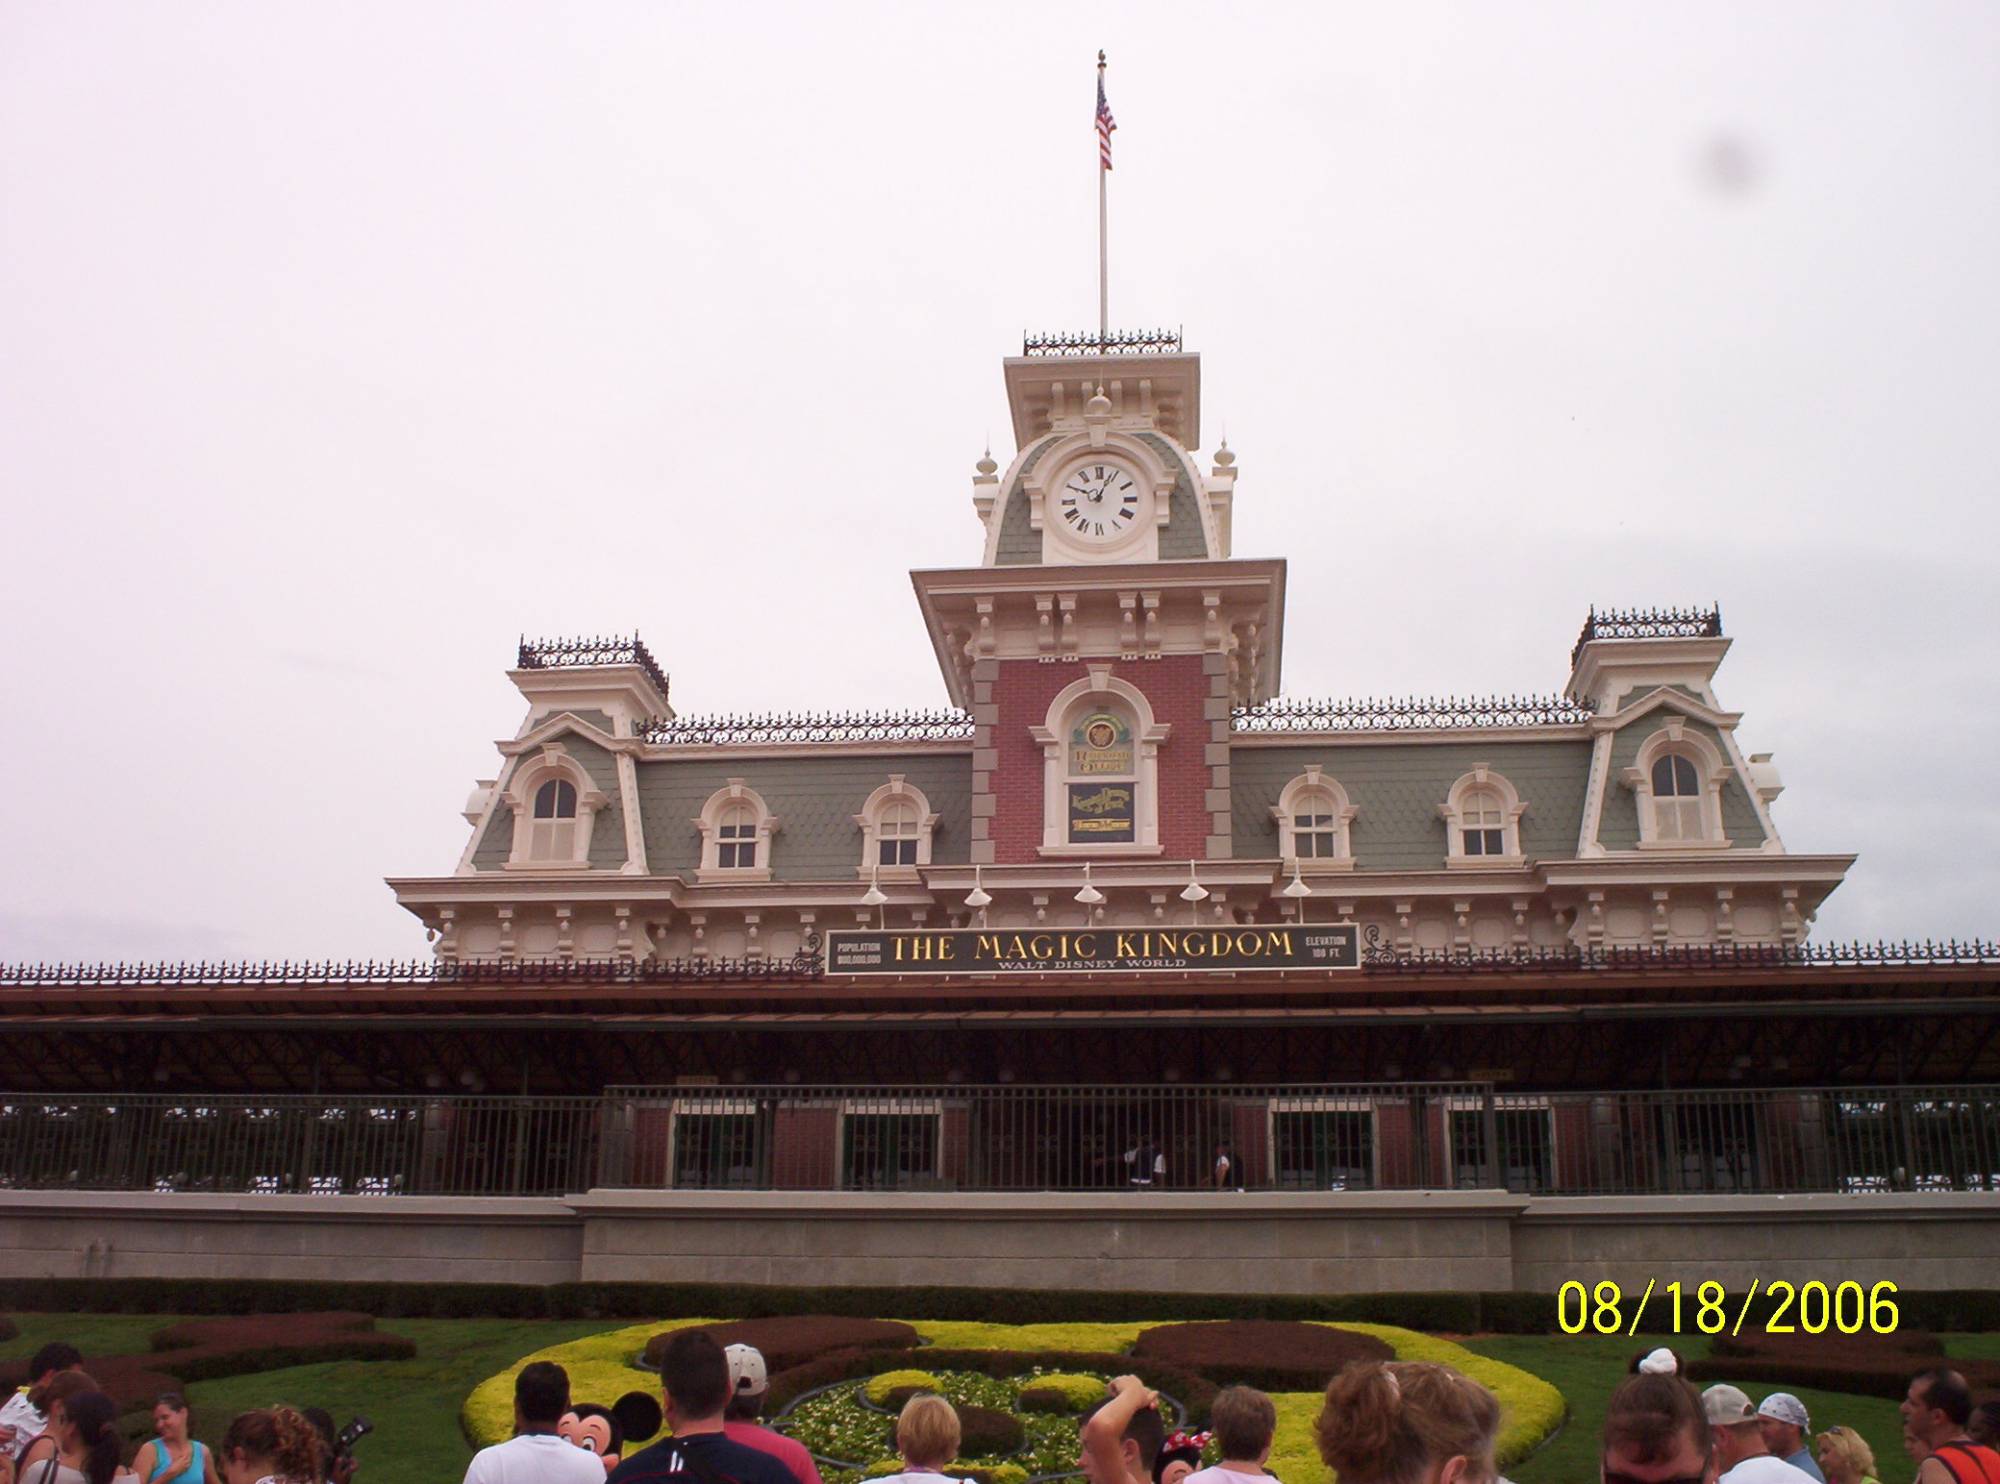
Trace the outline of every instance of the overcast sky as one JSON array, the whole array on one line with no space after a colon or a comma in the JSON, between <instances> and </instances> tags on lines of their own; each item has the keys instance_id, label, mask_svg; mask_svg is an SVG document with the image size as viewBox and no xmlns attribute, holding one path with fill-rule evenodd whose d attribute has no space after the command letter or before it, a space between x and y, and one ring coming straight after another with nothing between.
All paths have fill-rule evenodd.
<instances>
[{"instance_id":1,"label":"overcast sky","mask_svg":"<svg viewBox=\"0 0 2000 1484\"><path fill-rule=\"evenodd\" d=\"M1990 4L834 6L627 4L98 4L0 3L0 494L5 501L1 958L417 956L425 943L380 878L450 872L468 830L457 811L523 713L505 674L518 633L640 632L668 670L680 712L943 703L906 570L979 560L968 479L985 437L1012 453L1000 366L1024 331L1095 323L1094 53L1107 47L1117 132L1111 213L1114 324L1180 326L1204 363L1204 442L1240 452L1236 554L1291 559L1285 689L1315 695L1558 691L1588 606L1719 601L1735 646L1716 682L1748 750L1775 752L1789 787L1775 813L1793 851L1860 852L1815 936L1991 935L2000 923L1993 554L2000 523L2000 13Z\"/></svg>"}]
</instances>

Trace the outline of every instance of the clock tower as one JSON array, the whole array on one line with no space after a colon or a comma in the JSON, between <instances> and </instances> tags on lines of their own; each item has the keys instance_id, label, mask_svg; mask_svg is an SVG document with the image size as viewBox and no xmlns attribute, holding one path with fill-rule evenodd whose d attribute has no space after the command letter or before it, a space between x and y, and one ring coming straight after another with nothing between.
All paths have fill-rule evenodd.
<instances>
[{"instance_id":1,"label":"clock tower","mask_svg":"<svg viewBox=\"0 0 2000 1484\"><path fill-rule=\"evenodd\" d=\"M1278 687L1285 565L1279 560L1238 561L1229 554L1235 456L1221 447L1205 473L1193 453L1200 443L1200 362L1172 334L1031 338L1004 369L1017 451L1004 471L990 456L979 461L972 496L985 536L979 567L912 573L950 694L974 719L972 862L1008 868L1077 860L1171 863L1185 876L1198 863L1228 861L1231 845L1229 717L1233 708L1267 699Z\"/></svg>"}]
</instances>

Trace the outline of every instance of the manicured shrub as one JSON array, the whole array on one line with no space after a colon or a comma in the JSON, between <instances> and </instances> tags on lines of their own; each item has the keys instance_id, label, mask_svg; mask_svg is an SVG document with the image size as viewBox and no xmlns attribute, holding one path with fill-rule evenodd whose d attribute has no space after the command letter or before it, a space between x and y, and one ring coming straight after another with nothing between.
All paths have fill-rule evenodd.
<instances>
[{"instance_id":1,"label":"manicured shrub","mask_svg":"<svg viewBox=\"0 0 2000 1484\"><path fill-rule=\"evenodd\" d=\"M1106 1395L1106 1381L1096 1376L1059 1372L1036 1376L1024 1382L1018 1395L1018 1404L1023 1411L1080 1413Z\"/></svg>"},{"instance_id":2,"label":"manicured shrub","mask_svg":"<svg viewBox=\"0 0 2000 1484\"><path fill-rule=\"evenodd\" d=\"M1135 1357L1169 1362L1218 1384L1245 1384L1269 1391L1318 1390L1353 1361L1386 1360L1395 1356L1391 1346L1374 1337L1321 1324L1271 1320L1250 1320L1166 1325L1142 1331L1132 1349Z\"/></svg>"},{"instance_id":3,"label":"manicured shrub","mask_svg":"<svg viewBox=\"0 0 2000 1484\"><path fill-rule=\"evenodd\" d=\"M960 1454L968 1458L1000 1459L1018 1452L1025 1443L1025 1431L1020 1419L1006 1412L975 1405L955 1405L961 1428Z\"/></svg>"},{"instance_id":4,"label":"manicured shrub","mask_svg":"<svg viewBox=\"0 0 2000 1484\"><path fill-rule=\"evenodd\" d=\"M878 1407L887 1410L898 1410L914 1394L921 1392L936 1392L940 1385L939 1377L927 1370L901 1368L885 1371L873 1377L862 1389L868 1401Z\"/></svg>"},{"instance_id":5,"label":"manicured shrub","mask_svg":"<svg viewBox=\"0 0 2000 1484\"><path fill-rule=\"evenodd\" d=\"M746 1344L758 1349L764 1357L768 1374L790 1369L831 1351L850 1349L906 1350L919 1344L918 1333L905 1323L819 1314L809 1314L721 1323L703 1326L719 1345ZM644 1352L645 1364L656 1369L673 1332L666 1332L649 1339Z\"/></svg>"},{"instance_id":6,"label":"manicured shrub","mask_svg":"<svg viewBox=\"0 0 2000 1484\"><path fill-rule=\"evenodd\" d=\"M1975 1394L2000 1388L2000 1359L1948 1357L1946 1345L1936 1336L1922 1330L1901 1330L1892 1335L1780 1334L1748 1330L1740 1336L1717 1335L1709 1356L1689 1362L1689 1378L1699 1381L1768 1382L1896 1399L1904 1397L1913 1374L1946 1361L1963 1374Z\"/></svg>"},{"instance_id":7,"label":"manicured shrub","mask_svg":"<svg viewBox=\"0 0 2000 1484\"><path fill-rule=\"evenodd\" d=\"M266 1314L184 1321L154 1333L149 1354L85 1356L84 1368L122 1408L145 1406L162 1391L183 1389L188 1383L326 1361L404 1359L415 1355L415 1344L404 1336L376 1333L372 1314L337 1312ZM17 1387L26 1381L27 1358L0 1361L0 1387Z\"/></svg>"}]
</instances>

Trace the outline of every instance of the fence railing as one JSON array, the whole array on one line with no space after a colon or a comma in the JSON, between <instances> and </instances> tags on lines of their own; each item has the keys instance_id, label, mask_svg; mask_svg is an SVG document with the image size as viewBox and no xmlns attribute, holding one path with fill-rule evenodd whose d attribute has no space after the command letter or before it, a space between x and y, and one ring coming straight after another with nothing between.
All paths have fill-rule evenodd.
<instances>
[{"instance_id":1,"label":"fence railing","mask_svg":"<svg viewBox=\"0 0 2000 1484\"><path fill-rule=\"evenodd\" d=\"M1826 1088L1526 1094L1473 1083L1235 1086L748 1086L614 1088L595 1098L0 1094L0 1188L292 1194L564 1195L596 1187L771 1190L970 1191L1246 1189L1268 1191L1502 1189L1546 1195L2000 1191L2000 1086Z\"/></svg>"}]
</instances>

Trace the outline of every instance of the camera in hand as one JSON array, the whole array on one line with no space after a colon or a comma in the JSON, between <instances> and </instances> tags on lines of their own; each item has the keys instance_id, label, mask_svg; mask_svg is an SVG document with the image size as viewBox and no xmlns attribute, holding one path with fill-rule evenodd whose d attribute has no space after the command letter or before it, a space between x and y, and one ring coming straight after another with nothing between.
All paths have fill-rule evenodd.
<instances>
[{"instance_id":1,"label":"camera in hand","mask_svg":"<svg viewBox=\"0 0 2000 1484\"><path fill-rule=\"evenodd\" d=\"M364 1415L356 1415L338 1434L334 1441L334 1452L337 1457L350 1455L355 1442L374 1430L374 1425L370 1419Z\"/></svg>"}]
</instances>

